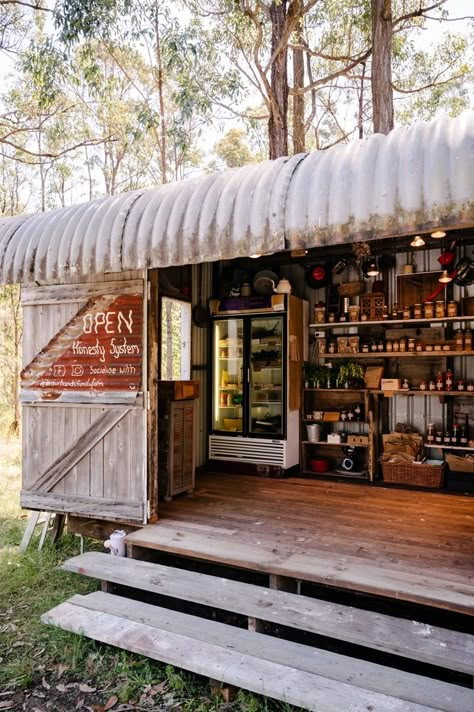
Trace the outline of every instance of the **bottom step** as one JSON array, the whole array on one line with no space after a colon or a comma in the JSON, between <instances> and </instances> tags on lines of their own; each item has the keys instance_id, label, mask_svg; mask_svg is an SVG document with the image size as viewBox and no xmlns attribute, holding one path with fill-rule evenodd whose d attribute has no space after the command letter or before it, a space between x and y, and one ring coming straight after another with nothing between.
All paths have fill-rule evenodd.
<instances>
[{"instance_id":1,"label":"bottom step","mask_svg":"<svg viewBox=\"0 0 474 712\"><path fill-rule=\"evenodd\" d=\"M474 708L474 692L468 689L302 645L99 591L85 596L77 595L42 616L44 622L205 676L317 712L339 712L371 710L397 712L425 712L436 710L447 712L471 712Z\"/></svg>"}]
</instances>

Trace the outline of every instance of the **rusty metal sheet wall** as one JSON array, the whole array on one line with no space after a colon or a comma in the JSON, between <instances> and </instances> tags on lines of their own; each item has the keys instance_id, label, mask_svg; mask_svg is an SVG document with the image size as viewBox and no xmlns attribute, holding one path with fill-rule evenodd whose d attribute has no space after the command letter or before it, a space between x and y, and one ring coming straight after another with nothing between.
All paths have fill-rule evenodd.
<instances>
[{"instance_id":1,"label":"rusty metal sheet wall","mask_svg":"<svg viewBox=\"0 0 474 712\"><path fill-rule=\"evenodd\" d=\"M39 215L0 220L0 282L63 283L91 274L209 262L294 248L309 248L331 243L423 232L439 226L474 226L474 111L466 111L455 119L441 118L433 122L395 129L387 136L375 135L365 140L338 145L328 150L279 159L147 190L109 197Z\"/></svg>"}]
</instances>

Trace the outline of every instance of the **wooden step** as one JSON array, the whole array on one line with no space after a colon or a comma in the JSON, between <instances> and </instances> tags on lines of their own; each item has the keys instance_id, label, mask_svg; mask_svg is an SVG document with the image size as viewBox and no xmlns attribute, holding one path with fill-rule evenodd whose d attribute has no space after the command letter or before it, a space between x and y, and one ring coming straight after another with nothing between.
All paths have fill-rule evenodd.
<instances>
[{"instance_id":1,"label":"wooden step","mask_svg":"<svg viewBox=\"0 0 474 712\"><path fill-rule=\"evenodd\" d=\"M68 571L86 575L98 579L212 607L254 618L279 624L390 653L411 659L474 675L474 636L408 620L298 595L195 572L133 559L120 558L97 552L88 552L65 561L62 568Z\"/></svg>"},{"instance_id":2,"label":"wooden step","mask_svg":"<svg viewBox=\"0 0 474 712\"><path fill-rule=\"evenodd\" d=\"M316 712L346 712L350 710L389 710L393 712L419 712L433 710L448 712L471 712L474 707L474 691L464 688L336 654L182 613L99 591L85 596L77 595L42 616L42 621L164 662Z\"/></svg>"},{"instance_id":3,"label":"wooden step","mask_svg":"<svg viewBox=\"0 0 474 712\"><path fill-rule=\"evenodd\" d=\"M474 586L469 579L461 581L436 577L429 571L422 573L368 563L366 559L353 556L343 556L322 552L316 554L299 554L285 549L234 541L228 536L220 536L212 532L207 535L170 526L164 522L156 525L148 525L128 535L126 541L130 546L155 549L179 555L262 572L383 596L387 596L424 605L432 606L474 616Z\"/></svg>"}]
</instances>

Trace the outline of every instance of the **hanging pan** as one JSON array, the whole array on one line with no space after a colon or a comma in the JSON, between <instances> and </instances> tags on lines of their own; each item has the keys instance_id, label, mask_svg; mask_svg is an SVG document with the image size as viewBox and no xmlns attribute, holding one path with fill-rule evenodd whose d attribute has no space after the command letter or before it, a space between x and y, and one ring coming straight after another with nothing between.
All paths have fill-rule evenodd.
<instances>
[{"instance_id":1,"label":"hanging pan","mask_svg":"<svg viewBox=\"0 0 474 712\"><path fill-rule=\"evenodd\" d=\"M200 328L204 328L209 325L210 319L209 310L202 303L202 280L203 268L201 263L198 267L198 303L193 306L192 313L193 322L196 326Z\"/></svg>"}]
</instances>

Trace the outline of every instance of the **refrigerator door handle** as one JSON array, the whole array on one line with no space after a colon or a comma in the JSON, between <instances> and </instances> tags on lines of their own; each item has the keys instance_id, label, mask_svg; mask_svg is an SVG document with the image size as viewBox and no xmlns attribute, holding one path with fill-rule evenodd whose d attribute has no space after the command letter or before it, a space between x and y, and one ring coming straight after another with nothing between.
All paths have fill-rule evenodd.
<instances>
[{"instance_id":1,"label":"refrigerator door handle","mask_svg":"<svg viewBox=\"0 0 474 712\"><path fill-rule=\"evenodd\" d=\"M250 368L247 368L247 383L250 383Z\"/></svg>"}]
</instances>

